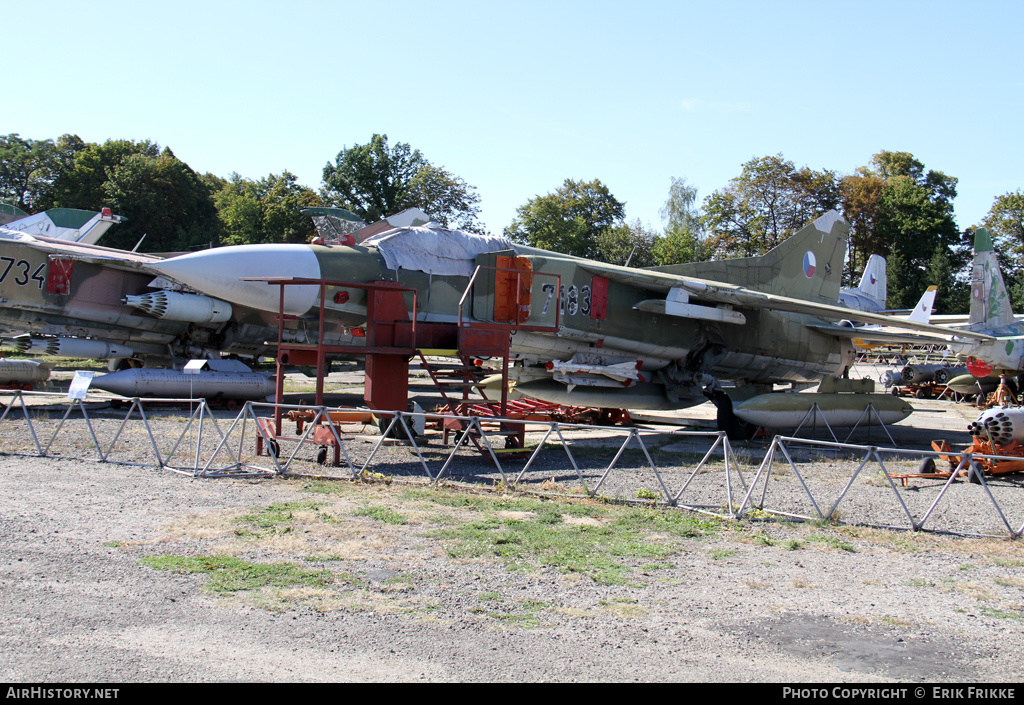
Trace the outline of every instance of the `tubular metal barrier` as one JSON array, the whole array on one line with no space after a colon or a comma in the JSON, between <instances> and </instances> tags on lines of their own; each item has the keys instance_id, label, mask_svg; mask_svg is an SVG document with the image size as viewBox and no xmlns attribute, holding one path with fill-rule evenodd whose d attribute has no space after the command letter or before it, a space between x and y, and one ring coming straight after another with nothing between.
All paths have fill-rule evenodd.
<instances>
[{"instance_id":1,"label":"tubular metal barrier","mask_svg":"<svg viewBox=\"0 0 1024 705\"><path fill-rule=\"evenodd\" d=\"M881 527L939 531L957 534L1020 537L1024 531L1024 513L1022 509L1022 481L1009 476L986 476L982 464L987 461L1020 461L1019 457L888 448L775 436L737 512L741 517L757 510L780 516L825 521L846 520L845 508L854 513L856 522ZM895 468L916 469L924 459L932 459L931 469L953 456L947 472L891 472ZM837 452L850 455L856 467L851 474L847 468L835 471ZM921 486L898 488L894 479L920 479ZM778 483L798 484L801 491L778 492ZM815 463L796 463L793 455L802 455L805 459L812 454L816 456ZM783 458L780 469L773 469L779 456ZM866 471L873 465L876 469L873 477ZM1011 509L1018 519L1010 520Z\"/></svg>"},{"instance_id":2,"label":"tubular metal barrier","mask_svg":"<svg viewBox=\"0 0 1024 705\"><path fill-rule=\"evenodd\" d=\"M422 477L434 485L450 481L491 485L552 495L639 501L733 518L778 517L974 535L1020 537L1024 531L1022 480L1010 475L985 475L983 465L1006 457L904 449L775 436L766 448L749 444L737 455L724 433L508 419L248 402L237 411L218 410L202 399L130 399L126 411L108 408L112 397L91 394L84 400L70 400L59 394L12 392L0 394L0 454L77 459L161 468L196 477L253 476L312 476L330 479ZM924 458L949 465L948 477L912 472ZM279 434L272 416L279 409L283 418ZM174 405L173 414L159 408Z\"/></svg>"}]
</instances>

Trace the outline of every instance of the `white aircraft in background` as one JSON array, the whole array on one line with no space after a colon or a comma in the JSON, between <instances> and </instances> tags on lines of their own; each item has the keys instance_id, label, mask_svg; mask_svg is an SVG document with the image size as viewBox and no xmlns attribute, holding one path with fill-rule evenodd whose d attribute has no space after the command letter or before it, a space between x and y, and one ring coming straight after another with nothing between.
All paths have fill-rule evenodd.
<instances>
[{"instance_id":1,"label":"white aircraft in background","mask_svg":"<svg viewBox=\"0 0 1024 705\"><path fill-rule=\"evenodd\" d=\"M844 288L840 290L839 299L840 305L855 310L871 313L878 313L886 311L887 288L886 267L886 259L879 255L873 254L869 258L858 288Z\"/></svg>"},{"instance_id":2,"label":"white aircraft in background","mask_svg":"<svg viewBox=\"0 0 1024 705\"><path fill-rule=\"evenodd\" d=\"M111 225L127 221L123 217L112 214L111 208L104 208L99 212L77 209L57 208L30 215L18 208L7 204L0 204L0 224L4 229L22 232L37 236L85 244L95 244Z\"/></svg>"}]
</instances>

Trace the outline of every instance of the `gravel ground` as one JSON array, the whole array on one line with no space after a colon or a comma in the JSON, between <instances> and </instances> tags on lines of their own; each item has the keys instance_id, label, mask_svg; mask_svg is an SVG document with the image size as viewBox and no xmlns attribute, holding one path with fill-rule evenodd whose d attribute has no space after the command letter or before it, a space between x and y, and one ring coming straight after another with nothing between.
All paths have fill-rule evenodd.
<instances>
[{"instance_id":1,"label":"gravel ground","mask_svg":"<svg viewBox=\"0 0 1024 705\"><path fill-rule=\"evenodd\" d=\"M582 523L609 530L621 512L635 511L617 504L546 499L527 507L501 490L495 470L468 454L453 466L450 484L433 491L408 450L386 443L387 482L317 482L305 477L196 479L164 469L72 459L95 457L89 434L79 426L60 441L63 459L0 455L0 677L11 682L373 681L502 681L1014 682L1019 679L1018 647L1024 646L1024 560L1019 541L841 525L750 520L725 523L688 512L664 510L699 527L685 535L649 515L629 550L609 550L620 579L529 555L517 561L500 552L467 552L458 532L486 517L493 532L546 519L557 528ZM769 506L806 514L812 511L803 483L821 506L831 506L859 464L858 458L800 452L762 484ZM937 497L941 482L916 480L894 491L877 468L866 467L839 506L843 522L886 524L902 519L897 494L918 518ZM328 576L326 583L211 590L212 574L162 569L156 559L240 559L259 566L285 563ZM1005 530L980 486L955 482L926 528L963 533ZM682 487L700 453L691 441L660 434L645 439L672 495ZM604 498L636 498L660 487L636 445L600 485ZM619 443L585 432L573 436L569 443L590 489L596 485ZM572 491L580 480L557 447L529 473L530 489ZM965 412L923 405L919 418L942 421L903 435L918 440L937 433L957 443ZM683 501L720 507L728 503L721 464L695 478ZM1018 527L1024 510L1018 482L990 482L1000 508ZM151 462L152 449L144 429L126 428L118 460ZM152 425L163 455L185 424L178 413L154 413ZM8 419L0 429L0 449L9 454L32 444L23 427ZM745 481L751 482L768 441L736 447ZM354 433L345 443L355 458L367 456L378 438ZM104 446L121 421L96 411L96 433ZM431 435L426 456L436 471L443 458L439 439ZM885 460L890 472L914 468L916 460ZM272 509L289 508L284 519L267 520ZM35 410L41 424L58 422ZM305 460L294 469L316 470Z\"/></svg>"}]
</instances>

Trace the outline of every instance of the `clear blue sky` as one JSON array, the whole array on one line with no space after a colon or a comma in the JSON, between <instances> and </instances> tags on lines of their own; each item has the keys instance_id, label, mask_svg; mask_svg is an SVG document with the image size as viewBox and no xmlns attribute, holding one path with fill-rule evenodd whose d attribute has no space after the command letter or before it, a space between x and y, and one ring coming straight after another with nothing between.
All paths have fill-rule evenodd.
<instances>
[{"instance_id":1,"label":"clear blue sky","mask_svg":"<svg viewBox=\"0 0 1024 705\"><path fill-rule=\"evenodd\" d=\"M289 169L305 185L319 189L323 167L342 147L366 143L374 132L405 142L479 190L484 223L498 233L529 198L555 190L565 179L600 179L626 207L627 218L661 229L660 212L673 177L687 178L702 199L738 175L747 159L780 153L797 166L851 173L881 150L908 151L930 168L958 178L957 218L960 228L980 222L998 195L1024 187L1024 49L1024 3L1017 1L700 2L606 1L348 2L55 2L4 2L6 103L0 115L0 133L45 140L70 132L95 143L111 138L148 139L170 148L196 171L258 178Z\"/></svg>"}]
</instances>

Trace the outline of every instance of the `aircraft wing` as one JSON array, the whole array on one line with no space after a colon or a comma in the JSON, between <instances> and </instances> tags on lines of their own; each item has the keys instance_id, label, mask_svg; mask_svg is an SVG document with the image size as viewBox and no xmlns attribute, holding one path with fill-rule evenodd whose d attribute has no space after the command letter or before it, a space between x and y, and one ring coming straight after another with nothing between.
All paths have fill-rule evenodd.
<instances>
[{"instance_id":1,"label":"aircraft wing","mask_svg":"<svg viewBox=\"0 0 1024 705\"><path fill-rule=\"evenodd\" d=\"M657 313L695 317L690 309L671 306L675 302L689 303L695 301L706 305L699 308L724 308L726 312L731 307L775 310L809 315L832 320L848 320L916 331L937 338L968 337L978 340L991 340L993 336L900 319L894 320L892 316L856 311L845 307L773 294L727 283L686 277L657 271L632 269L610 265L589 263L580 266L591 273L611 280L665 294L665 299L639 303L638 308ZM866 335L849 336L836 332L838 336L866 338ZM835 325L836 330L856 330ZM830 333L834 327L824 326ZM669 313L674 309L682 313ZM739 324L743 320L732 320Z\"/></svg>"},{"instance_id":2,"label":"aircraft wing","mask_svg":"<svg viewBox=\"0 0 1024 705\"><path fill-rule=\"evenodd\" d=\"M0 233L0 238L16 242L20 245L64 259L87 262L130 271L145 271L146 265L161 261L159 257L113 249L100 246L38 236L12 231Z\"/></svg>"},{"instance_id":3,"label":"aircraft wing","mask_svg":"<svg viewBox=\"0 0 1024 705\"><path fill-rule=\"evenodd\" d=\"M877 344L919 345L932 344L942 344L948 342L948 338L944 336L921 333L902 333L889 329L884 330L861 327L850 327L831 324L809 324L808 327L837 337Z\"/></svg>"}]
</instances>

